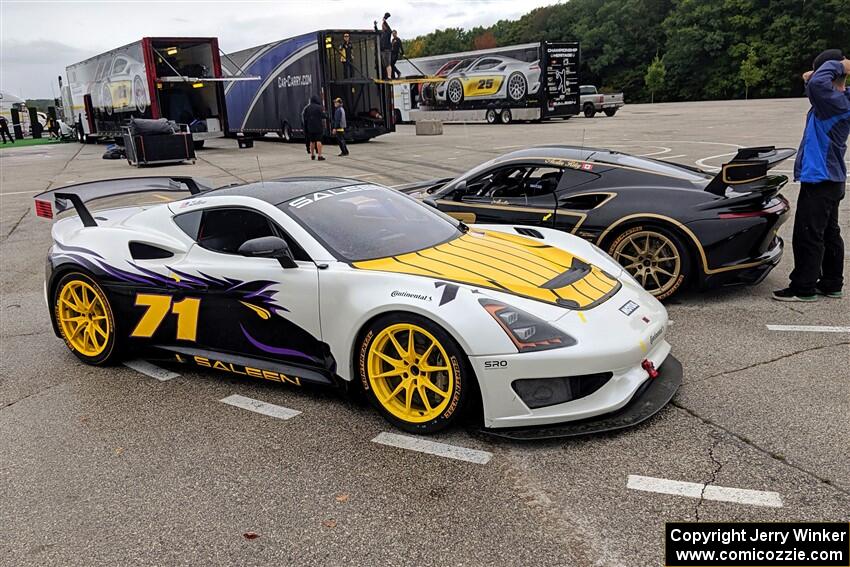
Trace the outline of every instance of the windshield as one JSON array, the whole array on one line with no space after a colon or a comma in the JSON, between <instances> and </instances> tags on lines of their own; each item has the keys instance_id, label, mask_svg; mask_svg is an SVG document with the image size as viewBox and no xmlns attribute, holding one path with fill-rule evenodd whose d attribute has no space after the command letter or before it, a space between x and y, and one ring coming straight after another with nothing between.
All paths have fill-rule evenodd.
<instances>
[{"instance_id":1,"label":"windshield","mask_svg":"<svg viewBox=\"0 0 850 567\"><path fill-rule=\"evenodd\" d=\"M461 235L458 225L453 221L432 208L394 190L376 185L363 184L320 191L299 197L280 204L279 208L292 217L337 256L346 261L353 262L399 255L435 246Z\"/></svg>"}]
</instances>

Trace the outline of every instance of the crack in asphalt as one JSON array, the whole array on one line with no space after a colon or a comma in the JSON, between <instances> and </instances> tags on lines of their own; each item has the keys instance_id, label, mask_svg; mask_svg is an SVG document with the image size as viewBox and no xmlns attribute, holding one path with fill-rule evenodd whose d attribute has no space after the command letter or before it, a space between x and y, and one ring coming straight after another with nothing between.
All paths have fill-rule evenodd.
<instances>
[{"instance_id":1,"label":"crack in asphalt","mask_svg":"<svg viewBox=\"0 0 850 567\"><path fill-rule=\"evenodd\" d=\"M23 215L15 222L11 229L3 238L4 242L12 235L21 223L28 214L30 209L27 207L24 211Z\"/></svg>"},{"instance_id":2,"label":"crack in asphalt","mask_svg":"<svg viewBox=\"0 0 850 567\"><path fill-rule=\"evenodd\" d=\"M847 496L850 496L850 490L836 484L831 479L823 477L818 474L790 461L785 457L759 445L724 426L710 419L700 415L695 411L682 405L678 401L672 400L670 404L680 410L703 423L716 428L722 431L736 440L743 445L750 447L776 461L790 467L807 476L814 479Z\"/></svg>"},{"instance_id":3,"label":"crack in asphalt","mask_svg":"<svg viewBox=\"0 0 850 567\"><path fill-rule=\"evenodd\" d=\"M4 339L24 337L44 335L49 333L52 331L46 330L44 331L36 331L27 333L13 334L5 334L0 337Z\"/></svg>"},{"instance_id":4,"label":"crack in asphalt","mask_svg":"<svg viewBox=\"0 0 850 567\"><path fill-rule=\"evenodd\" d=\"M714 464L714 470L713 470L710 478L704 483L698 500L695 506L695 516L696 522L700 522L700 508L704 500L705 492L708 487L716 482L718 475L723 465L714 455L714 451L721 441L720 437L715 435L714 438L714 442L709 448L709 456Z\"/></svg>"},{"instance_id":5,"label":"crack in asphalt","mask_svg":"<svg viewBox=\"0 0 850 567\"><path fill-rule=\"evenodd\" d=\"M52 186L56 178L66 170L68 166L81 152L84 146L82 143L73 156L67 159L62 167L48 183L45 189L45 191L49 190ZM16 222L10 231L4 236L2 241L5 242L15 231L30 211L28 206L19 220Z\"/></svg>"},{"instance_id":6,"label":"crack in asphalt","mask_svg":"<svg viewBox=\"0 0 850 567\"><path fill-rule=\"evenodd\" d=\"M850 341L842 341L842 342L825 345L820 345L798 350L791 353L785 354L769 360L756 362L740 368L720 372L695 380L691 380L682 386L684 387L705 381L716 377L733 374L764 365L770 364L779 361L805 353L821 350L834 347L850 345Z\"/></svg>"},{"instance_id":7,"label":"crack in asphalt","mask_svg":"<svg viewBox=\"0 0 850 567\"><path fill-rule=\"evenodd\" d=\"M222 172L241 181L243 183L249 183L249 181L233 173L210 161L200 156L196 155L196 159L216 168Z\"/></svg>"},{"instance_id":8,"label":"crack in asphalt","mask_svg":"<svg viewBox=\"0 0 850 567\"><path fill-rule=\"evenodd\" d=\"M8 403L0 406L0 411L11 407L21 402L49 391L60 386L64 385L68 383L68 381L64 381L50 386Z\"/></svg>"}]
</instances>

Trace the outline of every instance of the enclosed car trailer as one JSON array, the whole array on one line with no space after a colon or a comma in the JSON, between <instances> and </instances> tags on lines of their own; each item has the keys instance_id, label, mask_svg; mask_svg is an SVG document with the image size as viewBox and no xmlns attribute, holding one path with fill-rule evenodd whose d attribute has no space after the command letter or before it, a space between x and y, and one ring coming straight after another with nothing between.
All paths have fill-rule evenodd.
<instances>
[{"instance_id":1,"label":"enclosed car trailer","mask_svg":"<svg viewBox=\"0 0 850 567\"><path fill-rule=\"evenodd\" d=\"M347 118L346 138L350 140L366 140L393 131L391 90L388 85L376 82L381 76L378 34L370 30L321 30L228 54L221 60L225 76L253 75L262 79L254 82L235 82L225 87L229 134L258 137L274 133L287 140L304 138L301 112L313 95L318 96L330 117L333 110L333 100L338 97L343 100ZM340 48L344 33L349 33L352 45L351 63L347 71L341 59ZM326 134L330 134L328 121Z\"/></svg>"},{"instance_id":2,"label":"enclosed car trailer","mask_svg":"<svg viewBox=\"0 0 850 567\"><path fill-rule=\"evenodd\" d=\"M222 136L226 130L227 118L224 100L224 83L252 79L241 76L222 77L219 47L217 38L155 38L149 37L66 67L67 83L62 87L63 115L67 123L76 125L80 142L94 138L121 139L121 129L132 117L153 119L166 118L189 126L196 141L202 143L204 139Z\"/></svg>"},{"instance_id":3,"label":"enclosed car trailer","mask_svg":"<svg viewBox=\"0 0 850 567\"><path fill-rule=\"evenodd\" d=\"M398 61L397 65L404 78L393 81L395 122L406 122L429 118L450 122L485 121L490 123L557 118L568 118L579 113L579 82L580 48L578 42L537 42L525 44Z\"/></svg>"}]
</instances>

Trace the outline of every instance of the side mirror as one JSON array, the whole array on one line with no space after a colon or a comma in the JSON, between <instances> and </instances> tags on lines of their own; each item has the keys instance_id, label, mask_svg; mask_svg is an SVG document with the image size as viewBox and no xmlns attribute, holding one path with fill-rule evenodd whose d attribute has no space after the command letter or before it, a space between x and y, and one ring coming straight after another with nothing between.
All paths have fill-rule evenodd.
<instances>
[{"instance_id":1,"label":"side mirror","mask_svg":"<svg viewBox=\"0 0 850 567\"><path fill-rule=\"evenodd\" d=\"M291 268L298 267L285 240L276 236L267 236L249 240L245 242L238 248L238 254L249 257L270 258L277 258L282 268Z\"/></svg>"},{"instance_id":2,"label":"side mirror","mask_svg":"<svg viewBox=\"0 0 850 567\"><path fill-rule=\"evenodd\" d=\"M460 200L467 191L467 184L466 180L462 180L457 182L453 188L452 187L451 195L454 200Z\"/></svg>"}]
</instances>

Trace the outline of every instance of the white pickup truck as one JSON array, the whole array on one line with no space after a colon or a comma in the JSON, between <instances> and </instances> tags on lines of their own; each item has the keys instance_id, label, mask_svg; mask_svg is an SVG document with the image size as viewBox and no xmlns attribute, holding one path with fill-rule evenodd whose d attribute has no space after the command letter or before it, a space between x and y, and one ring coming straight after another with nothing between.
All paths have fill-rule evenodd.
<instances>
[{"instance_id":1,"label":"white pickup truck","mask_svg":"<svg viewBox=\"0 0 850 567\"><path fill-rule=\"evenodd\" d=\"M623 93L607 94L599 93L596 86L590 85L580 85L580 107L586 118L592 118L596 113L600 111L604 112L606 116L611 117L615 115L618 109L624 105Z\"/></svg>"}]
</instances>

